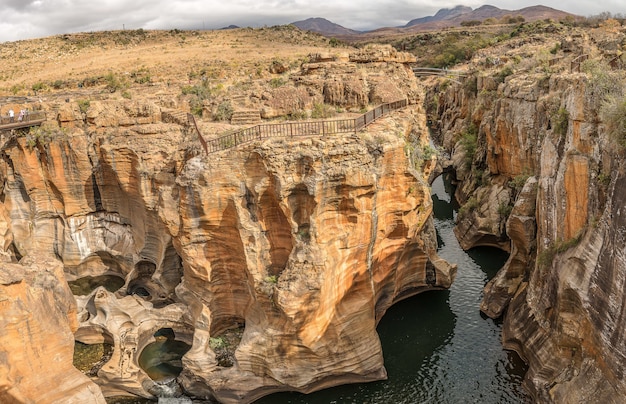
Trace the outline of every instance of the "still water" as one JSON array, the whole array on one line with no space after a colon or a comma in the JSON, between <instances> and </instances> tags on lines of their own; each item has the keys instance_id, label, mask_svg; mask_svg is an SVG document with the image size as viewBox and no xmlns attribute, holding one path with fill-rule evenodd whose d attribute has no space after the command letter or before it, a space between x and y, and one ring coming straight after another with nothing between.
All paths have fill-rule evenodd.
<instances>
[{"instance_id":1,"label":"still water","mask_svg":"<svg viewBox=\"0 0 626 404\"><path fill-rule=\"evenodd\" d=\"M457 206L450 196L454 192L442 175L432 184L435 224L438 234L439 256L458 265L457 277L450 290L427 292L398 303L389 309L378 325L388 377L386 381L340 386L306 395L295 393L278 393L259 399L257 403L275 404L284 403L345 403L366 404L400 403L411 404L422 403L445 404L476 403L487 404L526 403L531 402L520 386L526 367L516 354L502 349L500 324L482 316L479 310L483 287L507 259L507 254L497 249L489 248L477 248L467 252L462 250L453 232Z\"/></svg>"}]
</instances>

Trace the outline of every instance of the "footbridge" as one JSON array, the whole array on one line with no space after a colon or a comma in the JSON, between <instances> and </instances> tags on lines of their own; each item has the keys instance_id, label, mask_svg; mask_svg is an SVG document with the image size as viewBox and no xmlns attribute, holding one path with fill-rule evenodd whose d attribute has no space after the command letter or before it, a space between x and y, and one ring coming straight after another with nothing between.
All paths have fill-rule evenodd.
<instances>
[{"instance_id":1,"label":"footbridge","mask_svg":"<svg viewBox=\"0 0 626 404\"><path fill-rule=\"evenodd\" d=\"M30 111L22 115L10 117L11 116L0 116L0 131L24 128L28 127L41 125L46 119L46 115L44 111Z\"/></svg>"},{"instance_id":2,"label":"footbridge","mask_svg":"<svg viewBox=\"0 0 626 404\"><path fill-rule=\"evenodd\" d=\"M231 148L257 140L261 140L273 137L322 136L334 134L351 133L355 134L380 118L394 111L404 108L408 105L407 99L383 104L355 118L347 119L295 122L257 125L226 134L211 140L205 140L199 129L193 113L187 115L190 126L196 131L204 150L208 154Z\"/></svg>"},{"instance_id":3,"label":"footbridge","mask_svg":"<svg viewBox=\"0 0 626 404\"><path fill-rule=\"evenodd\" d=\"M412 69L416 77L429 76L438 76L447 78L452 80L458 83L460 83L462 79L463 79L470 75L467 72L458 70L453 70L442 68L416 67L413 67Z\"/></svg>"}]
</instances>

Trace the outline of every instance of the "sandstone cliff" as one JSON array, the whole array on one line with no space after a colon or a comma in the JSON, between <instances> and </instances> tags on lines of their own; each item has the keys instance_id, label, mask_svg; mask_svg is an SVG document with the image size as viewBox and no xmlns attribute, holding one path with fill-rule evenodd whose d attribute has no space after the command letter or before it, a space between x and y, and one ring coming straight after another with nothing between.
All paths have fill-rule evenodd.
<instances>
[{"instance_id":1,"label":"sandstone cliff","mask_svg":"<svg viewBox=\"0 0 626 404\"><path fill-rule=\"evenodd\" d=\"M623 231L624 182L623 149L609 132L611 125L600 112L607 93L623 92L623 74L618 64L608 65L624 42L624 33L601 28L584 33L569 30L559 25L541 35L513 38L492 54L485 52L473 60L470 69L477 69L464 85L455 85L439 93L438 112L442 143L452 152L459 185L457 196L465 206L460 216L456 232L465 248L483 244L499 245L512 251L508 262L486 287L482 310L491 317L504 316L503 341L506 347L517 350L530 365L525 384L538 402L574 403L593 402L622 402L626 392L623 374L625 353L623 332L624 292ZM545 50L556 42L559 46L553 57ZM581 54L590 60L580 68Z\"/></svg>"},{"instance_id":2,"label":"sandstone cliff","mask_svg":"<svg viewBox=\"0 0 626 404\"><path fill-rule=\"evenodd\" d=\"M76 339L86 343L106 342L113 345L113 354L94 379L106 396L128 394L150 397L172 393L169 386L153 381L139 365L138 357L160 329L171 329L177 339L192 345L182 361L183 371L178 379L187 394L227 402L248 402L275 391L292 390L307 392L337 384L386 378L376 324L392 303L425 290L449 288L455 269L437 257L427 173L405 154L409 137L419 146L429 143L418 89L404 56L390 50L385 53L360 52L350 61L334 60L305 65L291 77L293 84L282 89L296 101L302 93L336 106L359 108L391 98L409 99L412 106L370 126L367 132L351 135L266 140L208 156L201 153L195 133L177 119L169 103L161 99L125 100L104 97L86 104L58 98L36 104L51 118L42 128L28 133L5 134L2 151L2 252L6 259L27 265L32 256L52 256L70 282L108 275L119 278L123 286L114 292L100 286L76 297L78 304ZM341 76L356 69L360 71L353 82L344 82ZM269 95L255 108L272 108L274 96ZM72 325L76 319L72 311L63 317ZM247 98L255 99L253 85ZM377 56L368 62L367 54Z\"/></svg>"},{"instance_id":3,"label":"sandstone cliff","mask_svg":"<svg viewBox=\"0 0 626 404\"><path fill-rule=\"evenodd\" d=\"M0 298L2 315L0 321L0 400L4 403L106 403L98 386L72 366L72 353L74 345L73 333L78 327L76 315L76 305L63 275L63 267L57 260L31 260L20 265L2 262L0 273Z\"/></svg>"}]
</instances>

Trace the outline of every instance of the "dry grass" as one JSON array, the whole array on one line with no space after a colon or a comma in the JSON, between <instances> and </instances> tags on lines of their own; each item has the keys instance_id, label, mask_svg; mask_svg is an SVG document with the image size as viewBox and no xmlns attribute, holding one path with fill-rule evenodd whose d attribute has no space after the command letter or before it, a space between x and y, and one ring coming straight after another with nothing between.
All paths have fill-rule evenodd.
<instances>
[{"instance_id":1,"label":"dry grass","mask_svg":"<svg viewBox=\"0 0 626 404\"><path fill-rule=\"evenodd\" d=\"M228 85L244 78L258 78L269 77L269 66L272 60L280 60L297 67L310 53L325 52L341 53L343 49L331 48L327 38L298 30L294 27L282 26L269 28L210 31L116 31L74 34L0 44L0 96L17 95L28 95L36 90L40 94L76 90L82 82L93 83L111 73L123 78L132 86L143 85L163 87L186 84L202 75ZM143 83L137 83L138 74L144 77Z\"/></svg>"}]
</instances>

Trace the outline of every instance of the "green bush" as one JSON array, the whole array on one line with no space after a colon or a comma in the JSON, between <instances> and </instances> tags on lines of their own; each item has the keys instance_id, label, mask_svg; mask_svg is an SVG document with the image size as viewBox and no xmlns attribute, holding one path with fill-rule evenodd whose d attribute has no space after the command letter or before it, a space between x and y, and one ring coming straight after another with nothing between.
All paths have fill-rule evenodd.
<instances>
[{"instance_id":1,"label":"green bush","mask_svg":"<svg viewBox=\"0 0 626 404\"><path fill-rule=\"evenodd\" d=\"M329 105L321 103L315 103L311 112L311 118L316 119L330 118L336 115L336 111L335 108Z\"/></svg>"},{"instance_id":2,"label":"green bush","mask_svg":"<svg viewBox=\"0 0 626 404\"><path fill-rule=\"evenodd\" d=\"M286 84L286 81L281 77L274 77L276 78L272 78L269 83L270 87L275 88L281 87L282 86Z\"/></svg>"},{"instance_id":3,"label":"green bush","mask_svg":"<svg viewBox=\"0 0 626 404\"><path fill-rule=\"evenodd\" d=\"M90 100L79 100L77 101L79 109L84 115L86 113L90 106Z\"/></svg>"},{"instance_id":4,"label":"green bush","mask_svg":"<svg viewBox=\"0 0 626 404\"><path fill-rule=\"evenodd\" d=\"M308 117L307 112L303 110L295 110L297 111L293 111L287 115L287 118L290 120L306 120Z\"/></svg>"},{"instance_id":5,"label":"green bush","mask_svg":"<svg viewBox=\"0 0 626 404\"><path fill-rule=\"evenodd\" d=\"M557 241L551 244L542 251L539 255L537 261L540 268L545 268L551 265L556 255L564 252L577 245L580 241L582 237L583 231L580 231L577 235L568 240L562 241L564 240Z\"/></svg>"},{"instance_id":6,"label":"green bush","mask_svg":"<svg viewBox=\"0 0 626 404\"><path fill-rule=\"evenodd\" d=\"M41 82L39 82L32 85L32 90L35 92L40 91L45 89L46 87L45 83Z\"/></svg>"},{"instance_id":7,"label":"green bush","mask_svg":"<svg viewBox=\"0 0 626 404\"><path fill-rule=\"evenodd\" d=\"M226 348L227 344L227 343L223 337L210 337L209 340L209 345L212 350L221 349L222 349Z\"/></svg>"},{"instance_id":8,"label":"green bush","mask_svg":"<svg viewBox=\"0 0 626 404\"><path fill-rule=\"evenodd\" d=\"M511 214L513 207L510 203L506 202L501 202L498 207L498 213L502 218L506 219Z\"/></svg>"},{"instance_id":9,"label":"green bush","mask_svg":"<svg viewBox=\"0 0 626 404\"><path fill-rule=\"evenodd\" d=\"M462 205L458 211L459 216L463 217L478 208L479 204L478 200L475 196L471 196L466 202L466 203Z\"/></svg>"},{"instance_id":10,"label":"green bush","mask_svg":"<svg viewBox=\"0 0 626 404\"><path fill-rule=\"evenodd\" d=\"M464 161L466 168L470 168L476 154L478 143L477 130L475 126L471 125L469 129L464 133L462 135L460 139L460 144L463 148L465 152L465 157Z\"/></svg>"},{"instance_id":11,"label":"green bush","mask_svg":"<svg viewBox=\"0 0 626 404\"><path fill-rule=\"evenodd\" d=\"M513 70L510 66L506 66L496 74L495 79L496 83L503 83L505 80L505 78L513 74Z\"/></svg>"},{"instance_id":12,"label":"green bush","mask_svg":"<svg viewBox=\"0 0 626 404\"><path fill-rule=\"evenodd\" d=\"M608 133L610 137L623 147L626 147L626 97L611 95L606 99L601 108L600 113L601 120L605 125Z\"/></svg>"},{"instance_id":13,"label":"green bush","mask_svg":"<svg viewBox=\"0 0 626 404\"><path fill-rule=\"evenodd\" d=\"M113 72L109 72L108 74L104 76L104 80L106 85L106 89L112 93L118 90L121 90L127 88L127 85L124 80L117 77Z\"/></svg>"},{"instance_id":14,"label":"green bush","mask_svg":"<svg viewBox=\"0 0 626 404\"><path fill-rule=\"evenodd\" d=\"M508 184L517 194L522 189L528 179L531 175L527 173L523 173L516 176L511 180L510 180Z\"/></svg>"},{"instance_id":15,"label":"green bush","mask_svg":"<svg viewBox=\"0 0 626 404\"><path fill-rule=\"evenodd\" d=\"M564 136L567 132L569 124L569 112L565 108L561 107L552 117L553 128L553 132L560 137Z\"/></svg>"},{"instance_id":16,"label":"green bush","mask_svg":"<svg viewBox=\"0 0 626 404\"><path fill-rule=\"evenodd\" d=\"M227 121L231 120L234 110L231 103L228 101L224 101L218 105L214 114L214 119L218 121Z\"/></svg>"},{"instance_id":17,"label":"green bush","mask_svg":"<svg viewBox=\"0 0 626 404\"><path fill-rule=\"evenodd\" d=\"M623 95L624 79L620 73L611 69L606 62L589 59L581 64L581 71L587 74L588 78L587 85L585 91L585 97L591 108L595 111L599 112L601 107L612 97L619 97Z\"/></svg>"}]
</instances>

